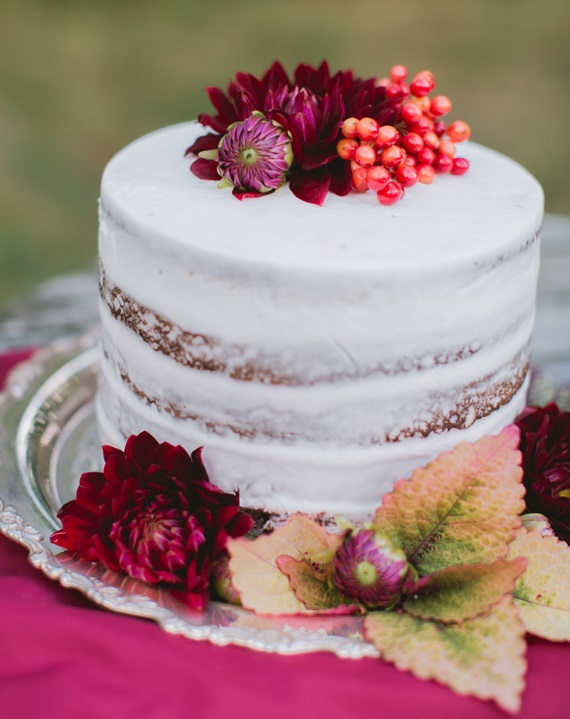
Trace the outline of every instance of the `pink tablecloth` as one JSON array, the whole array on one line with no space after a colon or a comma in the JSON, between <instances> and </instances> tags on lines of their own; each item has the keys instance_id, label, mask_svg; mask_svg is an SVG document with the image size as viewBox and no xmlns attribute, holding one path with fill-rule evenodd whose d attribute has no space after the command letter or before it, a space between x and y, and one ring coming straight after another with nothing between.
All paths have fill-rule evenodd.
<instances>
[{"instance_id":1,"label":"pink tablecloth","mask_svg":"<svg viewBox=\"0 0 570 719\"><path fill-rule=\"evenodd\" d=\"M152 622L103 611L73 590L62 589L28 564L26 550L0 535L0 715L9 719L69 719L110 719L247 718L296 719L306 717L341 719L368 717L412 719L431 718L487 719L507 716L493 704L459 696L432 682L421 681L382 662L370 659L345 661L325 652L290 657L266 654L231 646L221 647L169 635ZM521 716L530 719L560 719L570 715L570 696L567 684L570 656L568 645L558 645L530 639L528 653L528 678ZM24 352L0 356L0 385L9 368L26 357Z\"/></svg>"}]
</instances>

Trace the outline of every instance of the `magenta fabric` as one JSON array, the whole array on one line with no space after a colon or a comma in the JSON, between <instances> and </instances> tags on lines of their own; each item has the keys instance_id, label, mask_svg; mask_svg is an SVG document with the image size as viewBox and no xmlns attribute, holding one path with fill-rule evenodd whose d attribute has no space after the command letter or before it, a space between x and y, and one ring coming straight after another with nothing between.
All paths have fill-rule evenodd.
<instances>
[{"instance_id":1,"label":"magenta fabric","mask_svg":"<svg viewBox=\"0 0 570 719\"><path fill-rule=\"evenodd\" d=\"M325 652L288 657L262 653L231 646L220 647L167 634L152 622L104 611L73 590L66 589L48 579L28 563L26 550L0 535L0 715L9 719L118 719L222 719L299 719L310 717L329 719L373 718L386 719L490 719L508 716L493 704L459 696L432 682L421 681L385 663L370 659L345 661ZM570 647L530 638L528 653L528 675L521 716L525 719L561 719L570 715L570 701L566 684L570 663ZM28 356L26 351L0 356L0 384L9 368Z\"/></svg>"}]
</instances>

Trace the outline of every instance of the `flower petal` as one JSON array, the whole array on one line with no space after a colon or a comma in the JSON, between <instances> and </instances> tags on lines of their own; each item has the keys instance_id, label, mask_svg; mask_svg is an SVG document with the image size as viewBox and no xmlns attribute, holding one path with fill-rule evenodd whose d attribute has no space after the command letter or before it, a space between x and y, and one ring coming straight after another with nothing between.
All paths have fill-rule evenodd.
<instances>
[{"instance_id":1,"label":"flower petal","mask_svg":"<svg viewBox=\"0 0 570 719\"><path fill-rule=\"evenodd\" d=\"M295 196L304 201L314 204L321 205L323 204L330 185L330 174L326 168L320 168L307 172L303 172L298 170L294 170L290 179L290 188Z\"/></svg>"},{"instance_id":2,"label":"flower petal","mask_svg":"<svg viewBox=\"0 0 570 719\"><path fill-rule=\"evenodd\" d=\"M215 161L198 158L192 163L191 168L192 173L201 179L206 180L219 180L220 178L217 169L217 164Z\"/></svg>"},{"instance_id":3,"label":"flower petal","mask_svg":"<svg viewBox=\"0 0 570 719\"><path fill-rule=\"evenodd\" d=\"M192 153L197 155L201 152L216 149L219 143L221 135L209 133L201 136L185 151L185 157Z\"/></svg>"}]
</instances>

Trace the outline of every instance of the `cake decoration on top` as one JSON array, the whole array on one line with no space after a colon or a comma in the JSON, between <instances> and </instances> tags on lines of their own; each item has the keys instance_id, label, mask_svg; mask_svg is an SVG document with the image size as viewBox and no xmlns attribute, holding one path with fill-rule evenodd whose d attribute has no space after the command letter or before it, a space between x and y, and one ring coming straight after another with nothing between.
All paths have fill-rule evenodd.
<instances>
[{"instance_id":1,"label":"cake decoration on top","mask_svg":"<svg viewBox=\"0 0 570 719\"><path fill-rule=\"evenodd\" d=\"M448 125L441 119L451 111L451 101L444 95L429 96L437 83L431 71L421 71L407 84L408 70L402 65L394 65L386 78L359 79L349 70L331 74L326 60L317 69L303 63L297 67L291 81L280 63L276 61L261 79L247 73L237 73L226 94L218 88L210 87L206 89L218 115L200 114L198 120L215 132L200 136L185 153L199 155L190 168L200 179L220 181L219 187L232 187L236 198L258 197L278 189L287 182L295 197L322 206L328 191L343 197L353 190L359 192L374 190L381 205L390 205L402 198L406 189L418 183L430 184L438 174L463 175L469 168L468 160L455 156L456 144L469 138L470 129L466 122L457 120Z\"/></svg>"}]
</instances>

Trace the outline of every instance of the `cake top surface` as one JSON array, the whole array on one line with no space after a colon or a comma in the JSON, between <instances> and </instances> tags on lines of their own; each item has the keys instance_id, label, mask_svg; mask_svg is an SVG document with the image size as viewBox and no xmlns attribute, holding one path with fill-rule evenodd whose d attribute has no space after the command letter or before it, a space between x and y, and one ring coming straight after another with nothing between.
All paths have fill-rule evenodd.
<instances>
[{"instance_id":1,"label":"cake top surface","mask_svg":"<svg viewBox=\"0 0 570 719\"><path fill-rule=\"evenodd\" d=\"M374 193L352 193L344 198L329 193L322 207L297 200L287 186L261 199L236 200L228 189L218 189L216 182L200 180L189 171L190 161L184 157L186 148L208 129L193 121L157 130L129 144L110 161L102 177L101 202L104 208L127 232L143 240L172 243L232 262L255 263L307 271L413 272L490 260L523 247L540 227L543 210L543 191L534 177L513 160L470 141L462 143L461 154L471 162L469 172L465 176L440 175L432 185L415 185L402 200L390 208L379 205Z\"/></svg>"}]
</instances>

